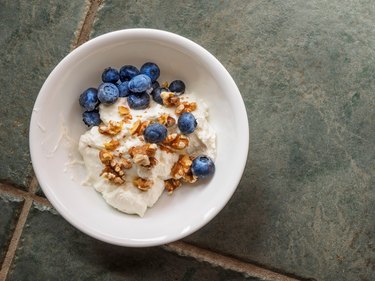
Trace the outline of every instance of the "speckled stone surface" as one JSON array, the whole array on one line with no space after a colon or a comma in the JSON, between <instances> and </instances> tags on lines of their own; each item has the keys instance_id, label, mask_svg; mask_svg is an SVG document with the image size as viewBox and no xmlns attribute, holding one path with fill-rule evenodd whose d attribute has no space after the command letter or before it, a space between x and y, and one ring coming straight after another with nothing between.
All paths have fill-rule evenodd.
<instances>
[{"instance_id":1,"label":"speckled stone surface","mask_svg":"<svg viewBox=\"0 0 375 281\"><path fill-rule=\"evenodd\" d=\"M0 145L1 149L0 158L0 181L8 182L23 188L27 185L32 175L32 169L30 161L28 135L29 122L34 102L43 83L54 66L69 52L72 41L75 37L74 33L81 19L86 3L82 1L43 1L39 0L25 1L2 1L0 12L0 96L1 100L0 107L1 116L0 127Z\"/></svg>"},{"instance_id":2,"label":"speckled stone surface","mask_svg":"<svg viewBox=\"0 0 375 281\"><path fill-rule=\"evenodd\" d=\"M4 258L10 242L13 231L15 227L18 216L22 207L22 201L5 194L0 194L0 263L1 265Z\"/></svg>"},{"instance_id":3,"label":"speckled stone surface","mask_svg":"<svg viewBox=\"0 0 375 281\"><path fill-rule=\"evenodd\" d=\"M48 211L33 207L31 211L21 238L21 244L16 254L16 259L7 280L12 281L29 280L30 275L35 280L159 280L179 280L188 281L215 280L230 281L250 280L255 281L259 279L246 278L239 273L216 268L206 263L197 261L191 258L181 257L157 247L140 249L120 247L107 244L91 238L78 231L59 216Z\"/></svg>"},{"instance_id":4,"label":"speckled stone surface","mask_svg":"<svg viewBox=\"0 0 375 281\"><path fill-rule=\"evenodd\" d=\"M233 0L223 1L146 1L138 1L106 1L98 14L92 37L117 29L137 27L157 28L172 31L187 37L202 45L217 57L230 72L239 87L246 105L250 126L250 146L247 168L237 191L227 207L208 225L185 240L198 245L262 264L268 267L319 280L375 280L375 193L375 6L373 1L324 0L248 1Z\"/></svg>"}]
</instances>

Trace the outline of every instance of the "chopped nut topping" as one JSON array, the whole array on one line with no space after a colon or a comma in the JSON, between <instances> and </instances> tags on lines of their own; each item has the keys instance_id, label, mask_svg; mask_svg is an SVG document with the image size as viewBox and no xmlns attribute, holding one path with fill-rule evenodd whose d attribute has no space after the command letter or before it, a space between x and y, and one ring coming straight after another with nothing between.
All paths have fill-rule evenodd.
<instances>
[{"instance_id":1,"label":"chopped nut topping","mask_svg":"<svg viewBox=\"0 0 375 281\"><path fill-rule=\"evenodd\" d=\"M157 162L156 158L154 157L157 149L157 145L155 144L143 144L145 145L131 147L128 151L129 154L137 165L143 166L149 168L153 167Z\"/></svg>"},{"instance_id":2,"label":"chopped nut topping","mask_svg":"<svg viewBox=\"0 0 375 281\"><path fill-rule=\"evenodd\" d=\"M111 160L110 165L115 171L119 173L121 171L124 169L130 169L132 167L132 163L128 159L124 158L120 157L122 158L116 158Z\"/></svg>"},{"instance_id":3,"label":"chopped nut topping","mask_svg":"<svg viewBox=\"0 0 375 281\"><path fill-rule=\"evenodd\" d=\"M174 118L167 114L164 114L159 117L158 116L157 122L166 126L167 127L173 127L171 126L175 125L176 121Z\"/></svg>"},{"instance_id":4,"label":"chopped nut topping","mask_svg":"<svg viewBox=\"0 0 375 281\"><path fill-rule=\"evenodd\" d=\"M166 145L171 147L177 150L181 150L185 148L189 145L189 138L181 134L174 133L167 136L163 143Z\"/></svg>"},{"instance_id":5,"label":"chopped nut topping","mask_svg":"<svg viewBox=\"0 0 375 281\"><path fill-rule=\"evenodd\" d=\"M156 151L157 149L157 145L155 144L150 144L149 143L139 146L134 146L129 149L128 152L129 153L131 157L133 157L137 154L143 154L151 157L155 156Z\"/></svg>"},{"instance_id":6,"label":"chopped nut topping","mask_svg":"<svg viewBox=\"0 0 375 281\"><path fill-rule=\"evenodd\" d=\"M169 180L165 180L164 183L165 189L169 192L167 193L172 194L174 190L181 186L181 182L180 180L172 179L167 179Z\"/></svg>"},{"instance_id":7,"label":"chopped nut topping","mask_svg":"<svg viewBox=\"0 0 375 281\"><path fill-rule=\"evenodd\" d=\"M107 150L104 149L99 152L99 157L102 163L106 165L109 165L114 156L113 155L112 153Z\"/></svg>"},{"instance_id":8,"label":"chopped nut topping","mask_svg":"<svg viewBox=\"0 0 375 281\"><path fill-rule=\"evenodd\" d=\"M128 107L122 106L118 106L118 112L121 116L126 115L128 115L130 113L130 109Z\"/></svg>"},{"instance_id":9,"label":"chopped nut topping","mask_svg":"<svg viewBox=\"0 0 375 281\"><path fill-rule=\"evenodd\" d=\"M104 143L104 145L105 149L113 151L114 150L120 145L119 141L114 139L110 139L112 140L106 143Z\"/></svg>"},{"instance_id":10,"label":"chopped nut topping","mask_svg":"<svg viewBox=\"0 0 375 281\"><path fill-rule=\"evenodd\" d=\"M101 174L101 176L105 178L111 182L117 185L123 184L125 181L123 177L123 175L121 175L115 171L113 170L108 166L106 166L103 170Z\"/></svg>"},{"instance_id":11,"label":"chopped nut topping","mask_svg":"<svg viewBox=\"0 0 375 281\"><path fill-rule=\"evenodd\" d=\"M111 182L118 185L123 184L125 181L125 174L124 169L129 169L133 166L129 159L123 158L121 152L120 154L116 156L109 151L104 149L99 152L99 157L102 163L105 165L103 170L102 171L101 176L105 178Z\"/></svg>"},{"instance_id":12,"label":"chopped nut topping","mask_svg":"<svg viewBox=\"0 0 375 281\"><path fill-rule=\"evenodd\" d=\"M179 115L185 112L191 112L197 109L197 105L196 102L182 102L176 107L175 112L178 116Z\"/></svg>"},{"instance_id":13,"label":"chopped nut topping","mask_svg":"<svg viewBox=\"0 0 375 281\"><path fill-rule=\"evenodd\" d=\"M174 153L174 149L173 151L172 149L168 147L163 145L159 145L160 150L164 151L168 153Z\"/></svg>"},{"instance_id":14,"label":"chopped nut topping","mask_svg":"<svg viewBox=\"0 0 375 281\"><path fill-rule=\"evenodd\" d=\"M190 168L192 164L192 160L189 155L185 154L184 155L180 155L179 159L173 166L171 170L171 175L173 179L177 180L181 180L181 179L187 182L192 183L196 181L197 177L193 175Z\"/></svg>"},{"instance_id":15,"label":"chopped nut topping","mask_svg":"<svg viewBox=\"0 0 375 281\"><path fill-rule=\"evenodd\" d=\"M160 95L163 101L163 103L166 107L177 106L180 104L180 100L178 96L177 96L172 92L162 92Z\"/></svg>"},{"instance_id":16,"label":"chopped nut topping","mask_svg":"<svg viewBox=\"0 0 375 281\"><path fill-rule=\"evenodd\" d=\"M131 114L130 113L130 109L128 107L122 106L118 106L118 113L123 117L123 121L126 123L129 123L132 118L133 118Z\"/></svg>"},{"instance_id":17,"label":"chopped nut topping","mask_svg":"<svg viewBox=\"0 0 375 281\"><path fill-rule=\"evenodd\" d=\"M102 134L108 135L112 135L113 136L118 134L122 130L123 122L121 121L117 122L117 121L110 120L108 126L107 126L103 124L99 125L99 132Z\"/></svg>"},{"instance_id":18,"label":"chopped nut topping","mask_svg":"<svg viewBox=\"0 0 375 281\"><path fill-rule=\"evenodd\" d=\"M133 179L133 185L142 191L147 191L152 187L153 183L153 181L151 180L144 179L140 177Z\"/></svg>"},{"instance_id":19,"label":"chopped nut topping","mask_svg":"<svg viewBox=\"0 0 375 281\"><path fill-rule=\"evenodd\" d=\"M150 124L150 121L146 121L148 120L142 122L139 118L132 126L129 130L131 135L135 135L137 136L142 135L147 126Z\"/></svg>"}]
</instances>

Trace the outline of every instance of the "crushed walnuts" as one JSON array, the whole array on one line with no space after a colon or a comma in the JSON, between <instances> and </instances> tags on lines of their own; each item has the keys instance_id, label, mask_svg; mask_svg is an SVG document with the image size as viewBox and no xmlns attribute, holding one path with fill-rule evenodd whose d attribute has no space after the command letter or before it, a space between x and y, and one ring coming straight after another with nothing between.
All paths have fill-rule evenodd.
<instances>
[{"instance_id":1,"label":"crushed walnuts","mask_svg":"<svg viewBox=\"0 0 375 281\"><path fill-rule=\"evenodd\" d=\"M99 132L102 134L114 136L121 132L123 126L123 122L121 121L115 121L111 120L111 122L110 120L107 127L105 124L100 124L99 127Z\"/></svg>"},{"instance_id":2,"label":"crushed walnuts","mask_svg":"<svg viewBox=\"0 0 375 281\"><path fill-rule=\"evenodd\" d=\"M178 106L180 103L180 98L177 96L172 92L162 92L160 95L163 101L163 104L167 107Z\"/></svg>"},{"instance_id":3,"label":"crushed walnuts","mask_svg":"<svg viewBox=\"0 0 375 281\"><path fill-rule=\"evenodd\" d=\"M161 124L166 126L167 127L171 127L176 124L176 120L168 114L162 114L164 115L159 116L157 120L157 122Z\"/></svg>"},{"instance_id":4,"label":"crushed walnuts","mask_svg":"<svg viewBox=\"0 0 375 281\"><path fill-rule=\"evenodd\" d=\"M167 190L169 194L172 194L174 190L181 186L182 184L180 180L173 179L169 179L164 181L164 186L166 190Z\"/></svg>"},{"instance_id":5,"label":"crushed walnuts","mask_svg":"<svg viewBox=\"0 0 375 281\"><path fill-rule=\"evenodd\" d=\"M140 177L138 177L133 180L133 185L142 191L148 191L152 186L153 185L153 181L151 180L144 179Z\"/></svg>"},{"instance_id":6,"label":"crushed walnuts","mask_svg":"<svg viewBox=\"0 0 375 281\"><path fill-rule=\"evenodd\" d=\"M164 141L163 144L177 150L181 150L185 148L189 145L189 140L187 136L180 134L174 133L169 135L168 135Z\"/></svg>"},{"instance_id":7,"label":"crushed walnuts","mask_svg":"<svg viewBox=\"0 0 375 281\"><path fill-rule=\"evenodd\" d=\"M130 113L130 109L128 107L122 106L118 106L118 111L119 115L124 119L122 120L126 123L129 123L132 119L132 115Z\"/></svg>"},{"instance_id":8,"label":"crushed walnuts","mask_svg":"<svg viewBox=\"0 0 375 281\"><path fill-rule=\"evenodd\" d=\"M112 140L106 143L104 143L105 150L106 149L112 151L116 149L120 144L121 143L117 140L113 139L110 139Z\"/></svg>"},{"instance_id":9,"label":"crushed walnuts","mask_svg":"<svg viewBox=\"0 0 375 281\"><path fill-rule=\"evenodd\" d=\"M109 151L105 149L104 149L99 152L99 157L101 161L105 166L103 170L102 171L101 176L105 178L111 182L118 185L123 184L125 181L125 171L123 170L130 169L132 166L131 162L128 159L124 158L120 155L116 156L112 153Z\"/></svg>"},{"instance_id":10,"label":"crushed walnuts","mask_svg":"<svg viewBox=\"0 0 375 281\"><path fill-rule=\"evenodd\" d=\"M181 179L187 182L192 183L196 181L197 177L193 175L190 168L192 164L192 160L189 155L185 154L184 155L180 155L179 159L173 166L171 170L171 175L173 179L177 180L181 180Z\"/></svg>"},{"instance_id":11,"label":"crushed walnuts","mask_svg":"<svg viewBox=\"0 0 375 281\"><path fill-rule=\"evenodd\" d=\"M182 102L176 107L175 112L178 115L180 115L185 112L191 112L197 109L197 103L195 102Z\"/></svg>"},{"instance_id":12,"label":"crushed walnuts","mask_svg":"<svg viewBox=\"0 0 375 281\"><path fill-rule=\"evenodd\" d=\"M132 126L129 130L129 131L131 135L136 136L142 135L147 126L150 124L150 121L147 120L142 122L139 118Z\"/></svg>"},{"instance_id":13,"label":"crushed walnuts","mask_svg":"<svg viewBox=\"0 0 375 281\"><path fill-rule=\"evenodd\" d=\"M138 146L134 146L129 149L128 152L135 164L145 167L150 168L156 165L157 161L155 157L154 158L157 149L157 145L155 144L143 144L145 145Z\"/></svg>"}]
</instances>

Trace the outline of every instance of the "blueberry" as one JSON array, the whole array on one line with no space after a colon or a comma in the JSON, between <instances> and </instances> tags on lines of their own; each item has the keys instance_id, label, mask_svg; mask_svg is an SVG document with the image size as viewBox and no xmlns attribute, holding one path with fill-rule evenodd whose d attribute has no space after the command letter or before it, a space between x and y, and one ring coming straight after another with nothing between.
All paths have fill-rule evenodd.
<instances>
[{"instance_id":1,"label":"blueberry","mask_svg":"<svg viewBox=\"0 0 375 281\"><path fill-rule=\"evenodd\" d=\"M123 81L128 81L132 79L135 76L139 74L139 70L134 66L130 65L123 65L125 66L121 67L119 74L120 75L120 79L123 83Z\"/></svg>"},{"instance_id":2,"label":"blueberry","mask_svg":"<svg viewBox=\"0 0 375 281\"><path fill-rule=\"evenodd\" d=\"M119 91L119 97L125 97L129 95L130 94L128 86L129 81L126 81L122 82L118 84L117 83L117 87Z\"/></svg>"},{"instance_id":3,"label":"blueberry","mask_svg":"<svg viewBox=\"0 0 375 281\"><path fill-rule=\"evenodd\" d=\"M133 109L144 109L148 107L150 102L150 95L145 92L141 92L143 93L135 93L128 95L127 99L129 107Z\"/></svg>"},{"instance_id":4,"label":"blueberry","mask_svg":"<svg viewBox=\"0 0 375 281\"><path fill-rule=\"evenodd\" d=\"M147 75L143 74L139 74L131 79L129 82L128 86L130 91L135 92L133 93L143 92L151 88L151 80Z\"/></svg>"},{"instance_id":5,"label":"blueberry","mask_svg":"<svg viewBox=\"0 0 375 281\"><path fill-rule=\"evenodd\" d=\"M159 123L154 123L152 124L147 126L145 130L144 131L144 137L146 142L153 143L159 143L163 141L167 136L167 128L163 125Z\"/></svg>"},{"instance_id":6,"label":"blueberry","mask_svg":"<svg viewBox=\"0 0 375 281\"><path fill-rule=\"evenodd\" d=\"M202 155L197 157L192 161L191 169L192 173L199 178L206 178L214 174L215 170L215 165L211 158L207 156Z\"/></svg>"},{"instance_id":7,"label":"blueberry","mask_svg":"<svg viewBox=\"0 0 375 281\"><path fill-rule=\"evenodd\" d=\"M158 81L154 81L151 86L154 90L155 89L159 87L160 87L160 85Z\"/></svg>"},{"instance_id":8,"label":"blueberry","mask_svg":"<svg viewBox=\"0 0 375 281\"><path fill-rule=\"evenodd\" d=\"M180 130L182 134L188 134L193 133L197 126L197 122L193 114L189 112L183 112L178 119L178 127Z\"/></svg>"},{"instance_id":9,"label":"blueberry","mask_svg":"<svg viewBox=\"0 0 375 281\"><path fill-rule=\"evenodd\" d=\"M97 94L98 93L97 89L93 88L88 88L81 94L79 99L79 103L85 110L90 111L94 110L97 106L99 103L99 102Z\"/></svg>"},{"instance_id":10,"label":"blueberry","mask_svg":"<svg viewBox=\"0 0 375 281\"><path fill-rule=\"evenodd\" d=\"M120 78L118 70L110 67L109 67L105 69L102 74L102 81L105 83L116 83L119 79Z\"/></svg>"},{"instance_id":11,"label":"blueberry","mask_svg":"<svg viewBox=\"0 0 375 281\"><path fill-rule=\"evenodd\" d=\"M185 85L183 81L179 80L175 80L170 83L169 88L170 91L175 93L177 95L182 95L185 91Z\"/></svg>"},{"instance_id":12,"label":"blueberry","mask_svg":"<svg viewBox=\"0 0 375 281\"><path fill-rule=\"evenodd\" d=\"M86 111L82 114L83 118L83 122L88 126L98 126L100 123L101 122L99 112L96 110L92 110L94 111Z\"/></svg>"},{"instance_id":13,"label":"blueberry","mask_svg":"<svg viewBox=\"0 0 375 281\"><path fill-rule=\"evenodd\" d=\"M153 91L151 93L153 100L158 103L162 105L163 105L163 101L161 97L161 93L164 92L168 92L168 89L164 88L161 88L160 87L153 89Z\"/></svg>"},{"instance_id":14,"label":"blueberry","mask_svg":"<svg viewBox=\"0 0 375 281\"><path fill-rule=\"evenodd\" d=\"M115 85L111 83L103 83L99 86L98 91L98 97L99 101L105 104L112 104L118 99L119 95L119 91L116 85Z\"/></svg>"},{"instance_id":15,"label":"blueberry","mask_svg":"<svg viewBox=\"0 0 375 281\"><path fill-rule=\"evenodd\" d=\"M156 81L160 74L160 70L158 66L154 63L150 62L145 62L147 63L143 64L140 70L140 73L145 74L150 77L152 82Z\"/></svg>"}]
</instances>

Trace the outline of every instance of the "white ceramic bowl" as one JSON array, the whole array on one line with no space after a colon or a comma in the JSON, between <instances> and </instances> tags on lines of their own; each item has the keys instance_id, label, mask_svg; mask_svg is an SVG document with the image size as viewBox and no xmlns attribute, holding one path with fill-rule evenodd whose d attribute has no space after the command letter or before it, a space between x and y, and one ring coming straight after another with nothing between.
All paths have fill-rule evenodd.
<instances>
[{"instance_id":1,"label":"white ceramic bowl","mask_svg":"<svg viewBox=\"0 0 375 281\"><path fill-rule=\"evenodd\" d=\"M190 40L175 34L163 31L150 29L128 29L109 33L93 39L74 50L57 65L45 82L35 103L30 126L30 146L32 162L38 180L46 196L59 213L74 226L85 233L100 240L117 245L138 247L159 245L180 239L194 232L209 222L226 204L236 189L242 175L247 158L249 137L247 116L244 104L236 84L221 63L205 49ZM123 64L132 64L139 67L146 61L152 61L158 64L161 70L159 81L171 81L175 79L182 79L190 90L202 97L209 106L210 122L217 133L217 148L216 171L211 180L202 182L197 188L179 188L171 197L164 193L157 203L141 218L135 215L124 214L107 205L98 192L80 184L85 177L85 169L72 161L77 153L77 145L79 138L87 129L81 120L82 110L77 102L81 92L90 86L96 87L100 82L102 70L109 66L120 68Z\"/></svg>"}]
</instances>

